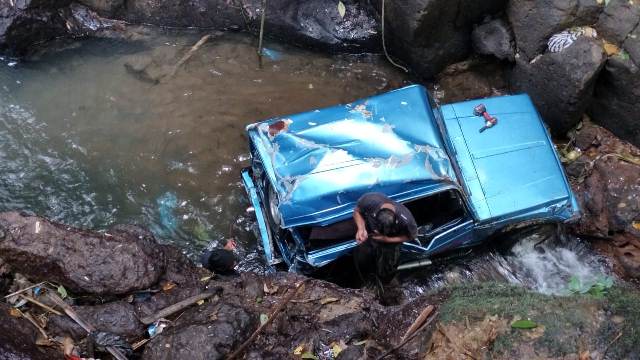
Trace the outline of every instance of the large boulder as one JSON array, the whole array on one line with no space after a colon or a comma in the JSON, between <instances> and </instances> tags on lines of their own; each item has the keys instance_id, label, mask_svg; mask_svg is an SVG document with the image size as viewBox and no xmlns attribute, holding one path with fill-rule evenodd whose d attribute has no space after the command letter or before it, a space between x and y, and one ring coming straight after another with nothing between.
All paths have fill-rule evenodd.
<instances>
[{"instance_id":1,"label":"large boulder","mask_svg":"<svg viewBox=\"0 0 640 360\"><path fill-rule=\"evenodd\" d=\"M267 2L266 20L263 34L267 37L273 38L291 43L335 51L344 50L355 50L364 51L376 48L379 43L377 23L372 15L369 7L354 0L344 0L345 9L344 18L340 14L337 2L327 2L323 0L298 1L294 0L271 0ZM164 26L210 28L220 30L248 30L257 34L260 27L260 20L262 12L260 0L244 0L239 7L234 1L220 0L203 0L186 2L181 0L129 0L127 4L124 16L128 21L139 23L148 23Z\"/></svg>"},{"instance_id":2,"label":"large boulder","mask_svg":"<svg viewBox=\"0 0 640 360\"><path fill-rule=\"evenodd\" d=\"M125 0L78 0L78 2L98 12L100 15L109 17L116 16L117 12L123 9L125 4Z\"/></svg>"},{"instance_id":3,"label":"large boulder","mask_svg":"<svg viewBox=\"0 0 640 360\"><path fill-rule=\"evenodd\" d=\"M64 18L61 14L62 9L66 8L72 0L19 0L11 1L5 0L0 3L0 51L10 51L15 54L22 55L28 51L33 44L50 40L67 33Z\"/></svg>"},{"instance_id":4,"label":"large boulder","mask_svg":"<svg viewBox=\"0 0 640 360\"><path fill-rule=\"evenodd\" d=\"M155 243L153 236L133 236L131 232L115 229L107 233L102 233L79 230L38 217L16 212L0 213L0 257L16 271L35 281L52 281L62 284L73 292L97 294L123 294L133 291L147 288L156 283L163 273L165 268L164 253Z\"/></svg>"},{"instance_id":5,"label":"large boulder","mask_svg":"<svg viewBox=\"0 0 640 360\"><path fill-rule=\"evenodd\" d=\"M623 42L627 37L637 26L640 21L640 6L628 0L610 0L601 15L596 25L596 28L601 36L612 42L619 44Z\"/></svg>"},{"instance_id":6,"label":"large boulder","mask_svg":"<svg viewBox=\"0 0 640 360\"><path fill-rule=\"evenodd\" d=\"M529 93L544 120L555 134L562 135L578 123L580 118L587 108L591 100L596 78L606 59L600 42L592 38L580 37L572 45L560 52L541 55L530 62L522 58L518 59L510 77L510 86L512 91Z\"/></svg>"},{"instance_id":7,"label":"large boulder","mask_svg":"<svg viewBox=\"0 0 640 360\"><path fill-rule=\"evenodd\" d=\"M640 112L640 70L631 59L618 56L610 58L596 84L594 98L589 108L589 112L595 121L610 130L616 135L640 147L640 120L638 116Z\"/></svg>"},{"instance_id":8,"label":"large boulder","mask_svg":"<svg viewBox=\"0 0 640 360\"><path fill-rule=\"evenodd\" d=\"M414 0L410 1L385 1L385 35L388 51L405 62L422 77L431 78L448 65L465 59L471 51L471 35L473 24L478 23L485 15L497 13L503 9L506 1L502 0L479 1L471 0ZM377 8L380 9L380 1L377 1Z\"/></svg>"},{"instance_id":9,"label":"large boulder","mask_svg":"<svg viewBox=\"0 0 640 360\"><path fill-rule=\"evenodd\" d=\"M9 314L10 306L4 303L0 303L0 359L5 360L16 360L29 359L36 360L63 359L62 352L57 352L51 348L47 348L35 345L36 340L38 337L38 330L30 323L25 319L13 317Z\"/></svg>"},{"instance_id":10,"label":"large boulder","mask_svg":"<svg viewBox=\"0 0 640 360\"><path fill-rule=\"evenodd\" d=\"M513 61L515 53L514 44L514 39L508 24L503 19L496 19L480 25L473 30L472 35L472 42L474 50L478 53L484 55L492 55L501 60L506 60Z\"/></svg>"},{"instance_id":11,"label":"large boulder","mask_svg":"<svg viewBox=\"0 0 640 360\"><path fill-rule=\"evenodd\" d=\"M545 50L547 42L551 35L571 27L594 24L602 11L601 0L510 0L507 9L507 16L514 32L519 54L529 61Z\"/></svg>"}]
</instances>

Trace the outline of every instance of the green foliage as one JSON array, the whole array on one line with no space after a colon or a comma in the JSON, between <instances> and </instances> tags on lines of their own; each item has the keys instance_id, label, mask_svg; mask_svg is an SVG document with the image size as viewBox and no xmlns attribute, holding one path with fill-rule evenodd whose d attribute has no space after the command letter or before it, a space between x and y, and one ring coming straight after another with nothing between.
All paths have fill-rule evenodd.
<instances>
[{"instance_id":1,"label":"green foliage","mask_svg":"<svg viewBox=\"0 0 640 360\"><path fill-rule=\"evenodd\" d=\"M57 287L57 291L61 298L64 299L68 297L68 293L64 286L60 285Z\"/></svg>"},{"instance_id":2,"label":"green foliage","mask_svg":"<svg viewBox=\"0 0 640 360\"><path fill-rule=\"evenodd\" d=\"M536 323L532 321L527 319L522 319L524 320L518 320L512 323L511 326L512 328L521 329L532 329L537 327Z\"/></svg>"},{"instance_id":3,"label":"green foliage","mask_svg":"<svg viewBox=\"0 0 640 360\"><path fill-rule=\"evenodd\" d=\"M597 298L602 298L606 293L613 285L613 278L604 276L594 281L582 283L576 276L572 276L569 281L568 285L568 289L571 294L589 294Z\"/></svg>"},{"instance_id":4,"label":"green foliage","mask_svg":"<svg viewBox=\"0 0 640 360\"><path fill-rule=\"evenodd\" d=\"M615 342L611 344L607 353L608 357L614 359L632 358L638 354L638 344L640 344L640 292L634 289L619 287L613 287L605 296L604 309L612 317L618 317L617 321L605 321L601 326L598 332L598 338L602 339L605 346L615 339L621 333L622 335Z\"/></svg>"}]
</instances>

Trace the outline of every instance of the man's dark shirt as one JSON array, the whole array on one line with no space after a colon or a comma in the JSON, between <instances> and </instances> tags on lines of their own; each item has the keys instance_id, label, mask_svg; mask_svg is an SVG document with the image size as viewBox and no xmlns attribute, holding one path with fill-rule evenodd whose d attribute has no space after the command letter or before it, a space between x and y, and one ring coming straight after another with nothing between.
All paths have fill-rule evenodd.
<instances>
[{"instance_id":1,"label":"man's dark shirt","mask_svg":"<svg viewBox=\"0 0 640 360\"><path fill-rule=\"evenodd\" d=\"M366 193L358 201L357 206L365 221L367 231L372 235L377 228L376 214L384 204L392 204L395 210L399 230L397 234L392 234L389 236L400 236L404 235L408 236L409 240L416 238L417 232L417 227L415 219L409 210L402 204L392 200L383 194L381 193Z\"/></svg>"}]
</instances>

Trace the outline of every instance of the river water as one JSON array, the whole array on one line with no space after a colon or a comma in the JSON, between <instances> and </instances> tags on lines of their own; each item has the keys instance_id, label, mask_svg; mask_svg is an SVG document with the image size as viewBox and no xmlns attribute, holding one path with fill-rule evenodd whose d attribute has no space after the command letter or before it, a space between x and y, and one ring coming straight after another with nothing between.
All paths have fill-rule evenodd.
<instances>
[{"instance_id":1,"label":"river water","mask_svg":"<svg viewBox=\"0 0 640 360\"><path fill-rule=\"evenodd\" d=\"M30 61L18 62L4 57L0 62L0 210L25 209L70 225L101 230L118 223L134 223L149 227L162 241L177 244L190 256L195 256L206 246L232 236L238 239L243 269L262 269L251 217L245 213L248 203L239 179L239 169L247 165L248 153L244 127L257 120L347 102L408 84L406 77L377 55L327 56L275 44L267 44L268 51L261 69L258 65L254 38L236 34L218 35L203 45L181 67L173 68L202 34L154 30L136 41L88 40L60 45ZM545 256L526 242L509 256L492 252L455 262L441 270L408 280L411 292L417 293L452 279L485 277L505 279L546 292L553 292L559 285L546 280L548 273L563 284L571 273L592 277L601 272L601 260L574 240L568 245L552 246Z\"/></svg>"}]
</instances>

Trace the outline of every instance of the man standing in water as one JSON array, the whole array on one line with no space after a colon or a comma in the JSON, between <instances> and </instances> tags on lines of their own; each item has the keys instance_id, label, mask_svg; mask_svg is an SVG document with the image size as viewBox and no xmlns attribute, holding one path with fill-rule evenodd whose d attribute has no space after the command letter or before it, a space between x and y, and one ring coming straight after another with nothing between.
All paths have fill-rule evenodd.
<instances>
[{"instance_id":1,"label":"man standing in water","mask_svg":"<svg viewBox=\"0 0 640 360\"><path fill-rule=\"evenodd\" d=\"M360 198L354 211L353 216L357 228L356 239L359 245L354 252L354 257L356 268L362 278L363 273L374 273L379 285L386 286L394 279L399 263L400 247L403 242L415 239L417 232L416 222L410 211L403 205L390 199L382 193L366 193Z\"/></svg>"}]
</instances>

